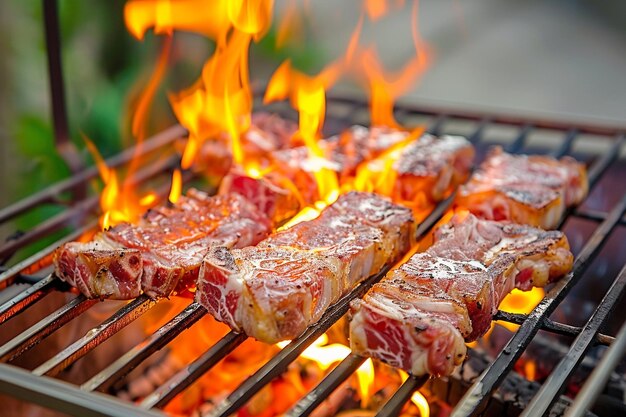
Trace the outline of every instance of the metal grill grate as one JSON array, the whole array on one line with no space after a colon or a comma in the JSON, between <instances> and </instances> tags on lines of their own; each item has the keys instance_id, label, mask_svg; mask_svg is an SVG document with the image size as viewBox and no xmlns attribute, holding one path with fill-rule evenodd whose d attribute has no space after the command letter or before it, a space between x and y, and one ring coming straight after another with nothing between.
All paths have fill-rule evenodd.
<instances>
[{"instance_id":1,"label":"metal grill grate","mask_svg":"<svg viewBox=\"0 0 626 417\"><path fill-rule=\"evenodd\" d=\"M0 391L33 402L76 415L160 415L160 409L243 342L247 336L230 332L194 361L186 366L136 406L97 391L104 391L206 314L203 307L193 302L166 324L79 387L52 378L158 303L142 296L127 304L95 328L30 372L8 364L68 322L92 307L97 302L78 296L0 347ZM612 345L614 338L597 332L617 302L626 282L626 269L622 270L587 324L582 327L571 326L548 318L598 255L613 230L625 221L626 197L622 197L607 213L579 208L571 209L563 220L576 217L594 221L598 226L577 257L573 271L551 289L536 309L529 315L499 313L496 318L522 325L493 364L483 373L454 410L454 416L479 414L539 329L575 338L568 355L557 367L525 413L536 416L548 410L577 364L593 343ZM509 152L524 151L532 135L541 128L563 137L544 150L556 156L567 154L588 134L613 138L607 150L597 156L588 154L593 160L588 171L592 190L619 155L625 141L625 136L616 130L598 127L506 118L500 116L437 111L408 106L397 109L402 120L428 120L431 133L457 133L451 130L459 122L473 125L468 137L480 150L486 148L485 131L499 125L517 131L505 144ZM286 369L300 353L344 315L351 300L364 294L387 271L382 271L357 287L330 308L320 321L283 349L246 380L212 411L212 416L228 416L243 406L247 401ZM309 414L362 364L365 359L352 354L346 358L288 412L288 416L304 416ZM51 274L0 305L0 324L25 311L48 293L68 288ZM329 125L339 129L356 122L367 109L364 101L335 96L329 100ZM5 220L27 209L48 201L54 190L64 189L95 176L93 169L87 169L68 179L1 211ZM21 280L20 271L41 261L60 243L76 237L95 224L91 222L65 238L0 274L0 284L7 289ZM395 416L410 397L427 379L410 377L380 411L379 416ZM422 239L451 204L452 196L437 206L419 226L417 236ZM165 146L185 132L179 127L175 127L146 142L146 148ZM60 216L59 227L86 210L85 203L93 196L69 206ZM26 232L18 243L10 242L10 249L0 248L0 253L8 253L39 238L41 233ZM169 163L151 169L147 176L165 173L173 166ZM113 159L122 163L128 152ZM335 110L341 117L333 117Z\"/></svg>"},{"instance_id":2,"label":"metal grill grate","mask_svg":"<svg viewBox=\"0 0 626 417\"><path fill-rule=\"evenodd\" d=\"M31 372L10 364L50 335L94 306L97 302L77 296L65 305L0 346L0 392L75 416L162 416L160 409L241 344L247 336L230 332L138 404L127 403L104 393L132 370L203 317L207 310L193 302L167 323L79 387L53 378L157 304L143 296L127 304L96 327ZM593 222L597 227L576 258L573 271L553 287L534 311L528 315L500 313L495 318L522 325L496 359L475 382L453 411L454 416L478 415L485 409L498 387L540 329L574 338L567 356L559 363L524 414L539 415L549 410L567 380L592 344L612 345L570 410L573 415L581 415L597 395L599 386L623 355L626 335L625 325L616 338L598 332L615 306L626 285L626 266L612 279L613 283L587 323L580 327L552 320L549 316L580 280L617 227L625 224L626 194L624 189L615 191L620 198L607 212L580 207L568 211L560 223L576 218ZM41 277L23 274L24 270L36 269L60 244L75 239L96 227L94 215L98 198L84 196L87 182L98 175L94 167L80 169L66 145L67 133L55 0L44 0L55 125L61 153L75 169L73 176L10 206L0 210L0 225L42 204L63 204L66 210L0 246L0 259L8 260L19 250L69 225L75 229L60 240L0 273L0 295L11 292L11 297L0 305L0 325L27 311L49 293L69 289L52 274ZM445 109L428 106L400 105L395 114L404 125L427 124L432 134L463 133L482 151L490 144L502 143L508 152L524 152L532 149L533 136L541 132L541 151L557 157L572 153L577 147L576 156L590 158L589 176L591 191L624 150L624 128L603 125ZM239 409L253 396L280 374L317 338L346 313L350 301L362 295L385 274L386 269L362 283L330 308L320 321L284 348L238 387L212 412L211 416L227 416ZM364 359L351 353L288 412L288 416L304 416L309 414L363 363ZM355 123L366 123L367 105L365 101L343 96L329 98L327 123L328 133L335 133ZM410 397L428 378L409 377L380 411L379 416L395 416ZM140 153L163 151L187 133L181 126L175 126L143 142ZM168 173L178 162L174 156L137 172L134 180L140 182ZM452 196L436 207L417 228L417 236L422 239L451 205ZM114 167L127 163L136 150L130 149L108 160L107 165ZM71 191L76 197L72 202L59 199L59 195ZM514 134L495 134L488 141L486 132L493 129ZM600 154L594 150L601 143L609 143ZM160 189L162 198L167 191Z\"/></svg>"}]
</instances>

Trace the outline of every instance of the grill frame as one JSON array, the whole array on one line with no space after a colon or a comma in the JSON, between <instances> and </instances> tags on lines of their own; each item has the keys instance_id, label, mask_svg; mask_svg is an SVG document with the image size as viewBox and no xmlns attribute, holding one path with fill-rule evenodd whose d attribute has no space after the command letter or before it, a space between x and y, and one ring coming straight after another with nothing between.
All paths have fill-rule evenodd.
<instances>
[{"instance_id":1,"label":"grill frame","mask_svg":"<svg viewBox=\"0 0 626 417\"><path fill-rule=\"evenodd\" d=\"M245 340L245 336L230 332L200 357L185 367L138 405L130 405L98 392L107 388L207 313L201 306L192 303L169 322L147 338L143 344L132 349L79 387L40 375L61 370L143 313L153 303L141 298L127 305L108 319L95 331L78 340L31 373L0 362L0 391L75 415L128 415L129 409L136 415L164 415L155 409L164 405ZM320 322L310 328L243 383L211 415L224 417L239 408L265 385L277 376L311 343L347 311L349 300L362 294L384 274L385 270L370 278L333 306ZM579 209L570 210L563 220L571 216L592 220L601 225L577 258L574 270L561 286L567 292L582 275L584 270L600 251L601 246L616 227L624 224L625 197L608 213ZM95 303L78 296L70 302L0 348L0 358L7 359L26 349ZM297 404L287 415L292 416L307 416L323 398L352 374L363 359L350 354ZM587 329L548 319L545 298L536 311L528 315L499 313L496 318L523 325L517 333L530 342L529 334L542 330L575 337ZM50 275L0 306L0 324L26 310L49 292L66 290L67 286ZM616 159L626 140L622 133L611 131L614 141L610 149L599 157L589 169L591 190ZM414 392L426 381L427 377L410 377L379 412L379 416L395 416ZM436 134L442 132L445 123L460 118L456 112L437 113L432 110L413 107L399 107L399 113L410 116L430 116L432 121L429 131ZM59 243L70 239L65 238L0 274L0 282L7 286L19 279L19 272L29 265L40 261ZM568 126L561 131L564 139L552 153L555 157L568 152L579 134L605 131L602 127ZM518 135L508 144L507 151L520 151L536 126L546 126L537 120L517 119ZM488 380L496 374L506 375L526 346L500 354L503 365L492 365L479 380ZM419 240L425 236L451 205L454 194L435 207L416 231ZM477 415L491 396L490 390L481 390L481 399L468 409L466 398L456 408L455 415ZM479 145L483 131L501 116L481 115L468 119L478 124L469 139ZM366 110L367 104L364 100L342 97L331 97L328 104L339 103L351 105L354 113ZM613 344L614 337L595 333L586 343ZM559 289L551 300L554 307L565 297ZM182 128L174 126L168 138L179 136ZM610 301L614 306L620 291L613 291ZM495 389L500 381L494 380L491 386ZM349 122L354 114L342 119ZM550 402L558 395L548 395ZM543 408L551 404L542 400ZM164 166L162 171L167 173L169 166ZM466 396L477 388L476 383ZM559 373L566 377L569 372Z\"/></svg>"},{"instance_id":2,"label":"grill frame","mask_svg":"<svg viewBox=\"0 0 626 417\"><path fill-rule=\"evenodd\" d=\"M156 303L141 297L116 312L99 326L31 372L4 363L0 363L0 392L76 416L165 416L156 408L164 405L245 340L246 336L230 332L193 362L185 367L137 406L98 392L106 389L206 314L202 306L192 303L138 346L132 349L79 387L45 375L59 372L128 324ZM561 224L571 216L594 221L600 224L577 259L573 272L555 286L530 315L513 315L500 312L495 318L522 325L491 367L483 373L457 405L453 416L477 415L483 410L497 387L537 331L544 330L576 338L569 352L583 350L580 359L591 343L613 345L606 356L606 362L616 363L616 348L623 345L626 323L617 338L597 333L602 320L591 318L583 328L547 319L549 315L577 282L615 228L625 224L626 196L608 213L576 208L566 213ZM33 280L20 272L44 260L59 244L75 239L96 225L94 220L85 222L97 209L97 198L85 195L86 183L97 176L96 167L82 168L74 158L74 151L68 148L66 115L61 66L56 0L43 0L56 142L60 153L73 169L73 176L0 210L0 224L40 204L65 202L58 199L60 193L71 190L75 197L65 212L37 226L19 238L0 245L0 258L9 257L18 249L69 224L80 224L77 230L35 254L0 273L0 291L20 281ZM514 153L522 150L530 134L537 128L560 132L564 137L549 154L556 156L568 154L579 135L590 134L613 138L613 146L590 167L589 176L592 189L624 147L626 127L595 123L575 123L546 118L528 117L409 104L397 105L397 117L421 116L431 118L429 132L440 135L446 122L457 120L476 123L475 128L468 138L475 144L479 143L486 128L493 125L506 125L517 129L516 138L506 146L506 150ZM241 384L211 415L226 416L240 407L266 384L281 373L309 345L347 311L350 300L363 293L387 272L388 267L360 285L332 306L319 322L283 349L257 372ZM96 303L78 296L53 313L0 347L1 362L14 358ZM341 362L286 415L307 416L331 392L352 374L364 359L351 353ZM0 325L23 312L52 291L64 291L69 288L52 275L47 275L0 306ZM395 416L415 390L424 384L429 377L409 377L379 412L378 416ZM145 141L140 152L145 153L163 149L187 134L182 126L174 126ZM364 100L336 94L329 98L329 104L348 106L348 114L340 117L339 122L353 122L356 114L368 108ZM437 205L417 229L418 238L423 238L447 210L453 199L454 195ZM559 390L545 383L528 411L545 412L558 395ZM624 268L601 304L603 315L615 305L624 288ZM137 182L168 172L179 162L172 158L160 165L138 173ZM116 167L127 163L135 153L135 149L129 149L106 161L109 166ZM576 366L565 358L560 370L554 374L561 384ZM574 405L589 404L594 393L586 394ZM612 367L603 365L604 373L591 380L601 379ZM161 197L167 190L160 190Z\"/></svg>"}]
</instances>

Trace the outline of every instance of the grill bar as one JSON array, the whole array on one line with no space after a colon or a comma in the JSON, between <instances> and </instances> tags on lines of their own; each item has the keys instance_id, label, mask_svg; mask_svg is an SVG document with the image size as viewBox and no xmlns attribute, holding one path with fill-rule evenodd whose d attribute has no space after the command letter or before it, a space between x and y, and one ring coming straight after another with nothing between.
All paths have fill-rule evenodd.
<instances>
[{"instance_id":1,"label":"grill bar","mask_svg":"<svg viewBox=\"0 0 626 417\"><path fill-rule=\"evenodd\" d=\"M42 203L60 203L59 196L63 193L98 176L98 169L94 165L73 175L69 178L56 183L11 205L0 210L0 224L17 216ZM173 141L186 135L188 131L179 125L175 125L143 141L140 147L137 145L131 147L110 158L106 159L105 162L108 167L114 168L130 161L135 154L143 156L160 148L172 143Z\"/></svg>"},{"instance_id":2,"label":"grill bar","mask_svg":"<svg viewBox=\"0 0 626 417\"><path fill-rule=\"evenodd\" d=\"M91 221L86 225L78 229L48 246L42 250L7 269L5 272L0 273L0 290L7 286L19 272L35 264L54 252L61 244L75 240L88 231L96 227L97 223L96 221Z\"/></svg>"},{"instance_id":3,"label":"grill bar","mask_svg":"<svg viewBox=\"0 0 626 417\"><path fill-rule=\"evenodd\" d=\"M615 339L615 342L607 351L598 365L591 374L587 380L581 391L577 394L576 399L566 413L566 417L578 417L586 415L586 410L590 408L604 387L610 375L610 373L617 365L621 359L626 353L626 322L620 330Z\"/></svg>"},{"instance_id":4,"label":"grill bar","mask_svg":"<svg viewBox=\"0 0 626 417\"><path fill-rule=\"evenodd\" d=\"M32 373L36 375L43 375L54 376L71 364L80 358L136 319L157 303L146 296L142 295L129 303L115 313L108 319L97 327L91 330L84 336L38 367Z\"/></svg>"},{"instance_id":5,"label":"grill bar","mask_svg":"<svg viewBox=\"0 0 626 417\"><path fill-rule=\"evenodd\" d=\"M146 409L164 406L178 394L198 379L203 374L214 366L227 355L247 339L246 334L230 332L214 345L206 352L196 360L175 375L158 389L142 401L141 407Z\"/></svg>"},{"instance_id":6,"label":"grill bar","mask_svg":"<svg viewBox=\"0 0 626 417\"><path fill-rule=\"evenodd\" d=\"M94 212L98 206L99 200L99 196L94 196L82 201L75 205L71 208L51 218L25 233L17 239L9 241L0 247L0 259L11 256L17 250L26 245L51 233L60 229L66 225L72 223L78 224L82 222L87 214ZM135 184L143 182L154 176L174 167L178 162L179 158L174 156L146 167L136 173L131 179L131 183Z\"/></svg>"},{"instance_id":7,"label":"grill bar","mask_svg":"<svg viewBox=\"0 0 626 417\"><path fill-rule=\"evenodd\" d=\"M575 340L567 354L552 372L546 380L537 394L522 414L523 417L538 415L543 415L553 403L562 390L565 383L585 354L591 345L597 332L608 316L615 308L618 301L619 301L626 286L626 267L624 267L587 323L580 334Z\"/></svg>"},{"instance_id":8,"label":"grill bar","mask_svg":"<svg viewBox=\"0 0 626 417\"><path fill-rule=\"evenodd\" d=\"M548 154L556 158L560 157L568 153L572 147L573 143L579 132L577 128L573 128L568 130L560 146L553 151Z\"/></svg>"},{"instance_id":9,"label":"grill bar","mask_svg":"<svg viewBox=\"0 0 626 417\"><path fill-rule=\"evenodd\" d=\"M86 299L83 295L80 295L51 314L12 339L0 348L0 362L10 362L27 350L33 347L66 323L70 321L94 305L98 301Z\"/></svg>"},{"instance_id":10,"label":"grill bar","mask_svg":"<svg viewBox=\"0 0 626 417\"><path fill-rule=\"evenodd\" d=\"M54 216L33 228L16 239L8 241L4 245L0 246L0 259L8 259L19 249L37 240L42 238L51 233L59 230L72 221L77 223L81 223L85 215L94 211L98 204L99 198L95 196L82 201L68 210L64 211L59 214Z\"/></svg>"},{"instance_id":11,"label":"grill bar","mask_svg":"<svg viewBox=\"0 0 626 417\"><path fill-rule=\"evenodd\" d=\"M626 209L626 195L621 200L611 211L608 217L594 232L575 261L572 271L565 277L556 283L553 288L530 314L490 367L483 373L464 395L452 414L453 417L458 417L479 414L491 394L512 368L515 362L521 355L539 329L542 321L551 314L560 302L580 278L591 262L599 252L611 232L616 225ZM595 170L598 174L602 171Z\"/></svg>"},{"instance_id":12,"label":"grill bar","mask_svg":"<svg viewBox=\"0 0 626 417\"><path fill-rule=\"evenodd\" d=\"M127 374L139 364L155 352L163 347L186 329L195 323L206 314L206 310L197 303L192 303L180 313L150 336L143 342L129 351L109 366L97 374L81 386L81 389L88 391L96 390L103 391L107 389L118 380Z\"/></svg>"},{"instance_id":13,"label":"grill bar","mask_svg":"<svg viewBox=\"0 0 626 417\"><path fill-rule=\"evenodd\" d=\"M521 129L517 137L511 144L507 146L505 150L510 153L517 153L523 148L529 133L531 132L533 128L532 124L525 124Z\"/></svg>"},{"instance_id":14,"label":"grill bar","mask_svg":"<svg viewBox=\"0 0 626 417\"><path fill-rule=\"evenodd\" d=\"M132 404L125 403L106 395L98 393L87 393L68 383L47 377L36 376L29 372L16 367L0 363L0 391L11 395L25 401L38 404L44 407L61 410L73 416L90 417L167 417L167 415L157 410L140 410Z\"/></svg>"},{"instance_id":15,"label":"grill bar","mask_svg":"<svg viewBox=\"0 0 626 417\"><path fill-rule=\"evenodd\" d=\"M18 294L14 297L0 306L0 325L4 322L15 315L24 311L55 288L60 282L52 275L48 275L48 276L24 291Z\"/></svg>"},{"instance_id":16,"label":"grill bar","mask_svg":"<svg viewBox=\"0 0 626 417\"><path fill-rule=\"evenodd\" d=\"M569 325L554 321L548 318L546 318L541 324L541 329L553 332L554 333L566 336L578 336L583 329L579 327ZM511 323L520 325L527 319L528 315L526 314L511 313L499 311L494 318L494 320L502 320ZM595 336L595 341L600 344L606 345L610 345L614 342L614 337L600 333Z\"/></svg>"},{"instance_id":17,"label":"grill bar","mask_svg":"<svg viewBox=\"0 0 626 417\"><path fill-rule=\"evenodd\" d=\"M425 384L429 377L428 375L418 377L410 376L409 377L389 400L381 409L377 414L376 417L393 417L397 416L407 402L411 397L415 391Z\"/></svg>"},{"instance_id":18,"label":"grill bar","mask_svg":"<svg viewBox=\"0 0 626 417\"><path fill-rule=\"evenodd\" d=\"M371 285L379 280L388 270L390 266L386 266L381 272L370 277L330 307L318 322L309 328L300 336L291 342L229 395L227 399L215 407L209 415L213 417L220 416L228 416L241 407L253 396L276 377L283 373L292 362L315 340L325 332L340 318L347 312L351 300L364 294Z\"/></svg>"},{"instance_id":19,"label":"grill bar","mask_svg":"<svg viewBox=\"0 0 626 417\"><path fill-rule=\"evenodd\" d=\"M295 417L300 416L304 417L310 415L314 410L318 406L338 387L347 379L365 362L366 358L353 354L349 354L312 390L304 397L290 410L285 415L285 417Z\"/></svg>"}]
</instances>

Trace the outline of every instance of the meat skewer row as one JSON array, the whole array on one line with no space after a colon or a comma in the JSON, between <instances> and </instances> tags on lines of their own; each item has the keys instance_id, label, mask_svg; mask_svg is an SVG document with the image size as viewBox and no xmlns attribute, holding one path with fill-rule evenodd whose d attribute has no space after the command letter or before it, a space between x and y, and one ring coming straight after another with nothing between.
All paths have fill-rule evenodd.
<instances>
[{"instance_id":1,"label":"meat skewer row","mask_svg":"<svg viewBox=\"0 0 626 417\"><path fill-rule=\"evenodd\" d=\"M508 220L516 223L527 224L548 229L556 228L566 208L582 202L588 193L588 182L584 165L567 156L557 160L549 156L535 155L514 155L506 153L499 147L495 147L465 185L461 186L455 203L457 207L468 209L479 217L494 220Z\"/></svg>"},{"instance_id":2,"label":"meat skewer row","mask_svg":"<svg viewBox=\"0 0 626 417\"><path fill-rule=\"evenodd\" d=\"M196 294L196 301L205 306L216 319L227 324L233 329L268 343L294 338L319 319L329 306L361 281L381 270L385 264L395 262L412 246L414 235L414 222L410 210L393 204L384 198L368 193L351 192L340 197L335 203L323 210L318 218L298 224L286 230L279 232L260 242L257 246L231 250L221 247L213 247L202 262Z\"/></svg>"}]
</instances>

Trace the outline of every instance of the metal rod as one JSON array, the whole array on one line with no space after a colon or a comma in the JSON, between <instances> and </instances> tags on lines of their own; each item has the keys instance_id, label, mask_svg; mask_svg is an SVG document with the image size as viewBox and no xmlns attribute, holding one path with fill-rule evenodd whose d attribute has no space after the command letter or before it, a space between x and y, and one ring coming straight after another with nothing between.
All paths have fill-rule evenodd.
<instances>
[{"instance_id":1,"label":"metal rod","mask_svg":"<svg viewBox=\"0 0 626 417\"><path fill-rule=\"evenodd\" d=\"M34 375L29 372L10 365L0 364L0 392L27 402L36 404L54 410L61 410L66 414L77 417L167 417L167 415L157 410L141 410L131 403L126 403L112 397L98 393L94 393L82 391L73 385L56 379Z\"/></svg>"},{"instance_id":2,"label":"metal rod","mask_svg":"<svg viewBox=\"0 0 626 417\"><path fill-rule=\"evenodd\" d=\"M579 281L583 273L600 250L626 209L626 195L621 200L611 211L607 218L594 232L576 259L572 270L568 275L557 282L553 288L530 314L490 367L481 374L462 398L452 413L452 417L458 417L479 414L491 394L502 381L540 328L541 322L550 315L575 284Z\"/></svg>"},{"instance_id":3,"label":"metal rod","mask_svg":"<svg viewBox=\"0 0 626 417\"><path fill-rule=\"evenodd\" d=\"M70 140L66 107L62 66L61 43L57 0L43 0L44 23L48 65L54 133L56 149L59 153L73 174L80 171L84 164L75 146ZM86 184L78 184L73 188L74 200L83 199L86 194Z\"/></svg>"},{"instance_id":4,"label":"metal rod","mask_svg":"<svg viewBox=\"0 0 626 417\"><path fill-rule=\"evenodd\" d=\"M51 274L31 287L17 295L0 306L0 324L4 323L7 320L19 313L23 312L37 301L53 290L59 284L59 280Z\"/></svg>"},{"instance_id":5,"label":"metal rod","mask_svg":"<svg viewBox=\"0 0 626 417\"><path fill-rule=\"evenodd\" d=\"M574 128L570 128L567 132L564 139L561 143L561 145L548 154L556 158L559 158L567 154L570 150L572 146L574 141L578 134L578 129Z\"/></svg>"},{"instance_id":6,"label":"metal rod","mask_svg":"<svg viewBox=\"0 0 626 417\"><path fill-rule=\"evenodd\" d=\"M506 152L513 153L517 153L523 148L529 133L530 133L533 128L533 124L524 124L521 128L519 133L515 140L507 146L505 148Z\"/></svg>"},{"instance_id":7,"label":"metal rod","mask_svg":"<svg viewBox=\"0 0 626 417\"><path fill-rule=\"evenodd\" d=\"M78 185L98 176L98 170L96 166L91 166L66 179L51 185L44 189L0 210L0 224L23 213L39 204L49 202L59 202L59 197L62 193L71 189ZM171 144L175 140L184 136L188 133L181 125L175 125L145 140L140 151L141 156L145 155L167 145ZM108 167L114 168L130 161L136 151L137 144L110 158L106 159L105 162Z\"/></svg>"},{"instance_id":8,"label":"metal rod","mask_svg":"<svg viewBox=\"0 0 626 417\"><path fill-rule=\"evenodd\" d=\"M12 266L0 274L0 290L10 284L17 275L23 270L32 266L54 252L59 246L67 242L72 241L83 235L83 234L97 226L97 221L94 220L76 230L27 258Z\"/></svg>"},{"instance_id":9,"label":"metal rod","mask_svg":"<svg viewBox=\"0 0 626 417\"><path fill-rule=\"evenodd\" d=\"M541 324L541 329L561 335L574 337L580 334L582 328L565 324L546 318ZM528 315L526 314L505 312L503 311L498 311L494 317L494 320L498 320L520 325L527 319ZM614 337L600 333L598 333L595 338L598 344L611 345L614 341Z\"/></svg>"},{"instance_id":10,"label":"metal rod","mask_svg":"<svg viewBox=\"0 0 626 417\"><path fill-rule=\"evenodd\" d=\"M365 362L366 358L353 354L349 354L312 390L289 410L284 416L287 417L304 417L309 415L340 385L348 378Z\"/></svg>"},{"instance_id":11,"label":"metal rod","mask_svg":"<svg viewBox=\"0 0 626 417\"><path fill-rule=\"evenodd\" d=\"M569 377L591 346L596 334L609 315L615 308L617 303L620 299L626 286L626 264L600 303L578 337L574 341L569 351L550 374L528 406L524 410L520 416L525 417L543 415L552 405L563 389L566 382Z\"/></svg>"},{"instance_id":12,"label":"metal rod","mask_svg":"<svg viewBox=\"0 0 626 417\"><path fill-rule=\"evenodd\" d=\"M442 128L445 123L447 120L447 116L444 114L439 114L431 124L427 131L430 134L435 136L439 136Z\"/></svg>"},{"instance_id":13,"label":"metal rod","mask_svg":"<svg viewBox=\"0 0 626 417\"><path fill-rule=\"evenodd\" d=\"M68 224L73 222L78 225L87 214L94 211L98 206L99 198L95 196L82 201L68 210L62 212L41 223L18 238L7 242L0 247L0 258L9 257L24 246L62 228Z\"/></svg>"},{"instance_id":14,"label":"metal rod","mask_svg":"<svg viewBox=\"0 0 626 417\"><path fill-rule=\"evenodd\" d=\"M580 133L601 135L604 136L613 136L626 131L626 126L622 123L619 125L610 126L602 121L582 123L577 120L559 120L555 118L547 119L543 117L523 116L493 112L485 111L476 111L450 107L452 106L418 105L407 103L400 103L396 106L412 113L435 116L441 114L445 114L450 118L474 121L478 121L488 117L493 124L498 124L520 126L527 124L531 124L537 129L544 129L564 131L574 128L578 129ZM362 106L367 104L364 98L358 98L352 97L344 93L330 92L327 95L328 100L340 103L347 103Z\"/></svg>"},{"instance_id":15,"label":"metal rod","mask_svg":"<svg viewBox=\"0 0 626 417\"><path fill-rule=\"evenodd\" d=\"M376 417L396 417L400 412L406 403L411 397L415 391L419 389L429 379L428 375L418 377L410 376L381 409L376 415Z\"/></svg>"},{"instance_id":16,"label":"metal rod","mask_svg":"<svg viewBox=\"0 0 626 417\"><path fill-rule=\"evenodd\" d=\"M132 301L116 312L104 322L95 328L87 332L84 336L38 367L32 373L36 375L42 375L55 376L61 371L96 347L101 343L106 340L154 306L156 302L143 294Z\"/></svg>"},{"instance_id":17,"label":"metal rod","mask_svg":"<svg viewBox=\"0 0 626 417\"><path fill-rule=\"evenodd\" d=\"M478 126L474 132L467 138L469 142L473 144L477 144L482 138L483 133L486 128L490 123L490 119L489 118L485 118L480 121L480 122Z\"/></svg>"},{"instance_id":18,"label":"metal rod","mask_svg":"<svg viewBox=\"0 0 626 417\"><path fill-rule=\"evenodd\" d=\"M206 352L192 363L181 370L160 387L141 402L140 406L145 409L164 406L178 394L198 379L202 375L214 366L243 342L248 338L245 334L231 331L221 339Z\"/></svg>"},{"instance_id":19,"label":"metal rod","mask_svg":"<svg viewBox=\"0 0 626 417\"><path fill-rule=\"evenodd\" d=\"M30 243L52 232L60 229L70 223L80 223L84 216L95 211L98 206L99 200L99 196L93 196L84 200L65 211L40 224L17 239L8 242L4 245L0 247L0 258L11 255L17 250ZM161 173L177 164L179 159L176 155L167 159L148 166L137 172L130 180L132 184L140 183L152 177Z\"/></svg>"},{"instance_id":20,"label":"metal rod","mask_svg":"<svg viewBox=\"0 0 626 417\"><path fill-rule=\"evenodd\" d=\"M617 366L621 359L626 353L626 322L621 328L615 339L615 343L607 350L599 363L587 379L581 390L578 393L575 400L566 412L565 417L580 417L586 415L587 411L594 403L596 399L603 389L611 373Z\"/></svg>"},{"instance_id":21,"label":"metal rod","mask_svg":"<svg viewBox=\"0 0 626 417\"><path fill-rule=\"evenodd\" d=\"M206 314L206 310L200 305L196 303L191 303L190 305L151 335L140 344L133 348L110 365L82 385L81 389L88 391L97 390L104 391L110 387L118 380L123 377L151 355L165 346L178 335L195 323Z\"/></svg>"},{"instance_id":22,"label":"metal rod","mask_svg":"<svg viewBox=\"0 0 626 417\"><path fill-rule=\"evenodd\" d=\"M616 136L614 143L609 151L603 154L601 158L594 163L589 170L588 173L589 188L592 189L609 166L620 154L620 150L626 139L626 134L622 133Z\"/></svg>"},{"instance_id":23,"label":"metal rod","mask_svg":"<svg viewBox=\"0 0 626 417\"><path fill-rule=\"evenodd\" d=\"M98 301L86 299L82 294L69 302L42 320L31 326L21 333L0 347L0 362L9 362L13 360L24 352L36 345L63 325L93 306Z\"/></svg>"},{"instance_id":24,"label":"metal rod","mask_svg":"<svg viewBox=\"0 0 626 417\"><path fill-rule=\"evenodd\" d=\"M223 401L219 404L208 414L213 417L220 416L228 416L241 407L262 388L286 370L289 364L293 362L309 345L324 333L341 317L347 312L351 300L361 296L376 282L386 274L391 267L387 266L380 272L368 278L330 307L316 324L308 327L302 335L294 339L284 348L256 372L241 384Z\"/></svg>"},{"instance_id":25,"label":"metal rod","mask_svg":"<svg viewBox=\"0 0 626 417\"><path fill-rule=\"evenodd\" d=\"M581 207L574 211L573 215L579 217L583 219L590 220L598 222L601 222L605 220L607 213L603 211L595 210ZM619 225L626 225L626 216L619 220Z\"/></svg>"}]
</instances>

